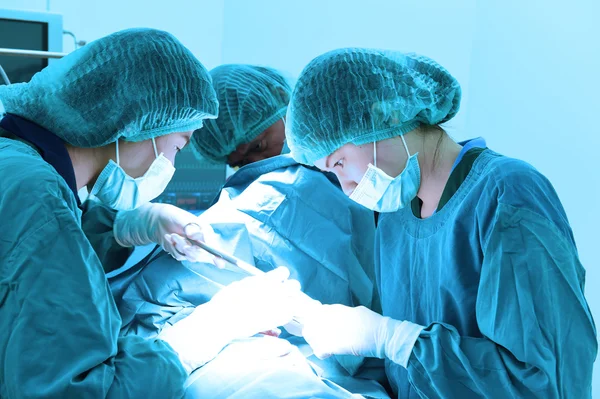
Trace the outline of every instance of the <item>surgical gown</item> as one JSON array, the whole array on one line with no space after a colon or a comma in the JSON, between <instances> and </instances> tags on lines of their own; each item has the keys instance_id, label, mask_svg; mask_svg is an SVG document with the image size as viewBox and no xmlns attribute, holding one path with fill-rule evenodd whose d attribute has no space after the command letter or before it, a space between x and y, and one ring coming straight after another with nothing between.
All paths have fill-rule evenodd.
<instances>
[{"instance_id":1,"label":"surgical gown","mask_svg":"<svg viewBox=\"0 0 600 399\"><path fill-rule=\"evenodd\" d=\"M409 207L394 213L381 215L377 231L376 258L377 283L382 300L383 314L398 320L407 320L425 326L416 342L406 369L388 360L385 368L398 398L572 398L591 398L591 373L597 350L596 329L584 295L584 270L579 260L572 232L558 197L548 180L528 164L485 150L476 159L468 176L443 208L428 219L418 219Z\"/></svg>"},{"instance_id":2,"label":"surgical gown","mask_svg":"<svg viewBox=\"0 0 600 399\"><path fill-rule=\"evenodd\" d=\"M200 221L213 225L214 233L204 235L208 242L266 271L283 264L290 269L292 276L300 281L304 292L325 303L341 303L352 305L378 306L374 286L374 243L375 229L373 213L350 200L321 173L299 165L290 156L280 156L245 166L228 181L217 203L200 216ZM349 398L349 391L370 397L387 398L387 392L373 378L386 380L381 369L371 363L362 366L354 377L361 360L353 357L332 358L322 361L310 356L312 352L303 339L284 335L285 340L252 338L233 343L212 361L193 373L188 381L186 395L190 398L225 397L288 398L314 397L325 398ZM163 251L158 251L137 265L112 272L109 281L123 320L122 334L151 338L191 313L196 306L206 302L222 287L245 276L244 272L230 265L224 269L217 269L212 264L179 262ZM290 355L281 356L276 353L282 348L290 348Z\"/></svg>"},{"instance_id":3,"label":"surgical gown","mask_svg":"<svg viewBox=\"0 0 600 399\"><path fill-rule=\"evenodd\" d=\"M164 342L135 336L119 337L121 320L99 260L80 227L80 214L75 197L62 177L28 145L12 139L0 138L0 216L2 220L0 245L0 397L7 398L102 398L148 398L152 397L171 398L182 397L186 374L173 350Z\"/></svg>"}]
</instances>

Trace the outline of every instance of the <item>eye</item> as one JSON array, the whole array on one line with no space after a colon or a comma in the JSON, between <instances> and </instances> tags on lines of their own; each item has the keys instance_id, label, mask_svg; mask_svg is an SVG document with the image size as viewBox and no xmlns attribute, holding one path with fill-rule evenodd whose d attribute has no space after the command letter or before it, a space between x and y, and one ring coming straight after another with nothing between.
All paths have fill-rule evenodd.
<instances>
[{"instance_id":1,"label":"eye","mask_svg":"<svg viewBox=\"0 0 600 399\"><path fill-rule=\"evenodd\" d=\"M263 140L261 140L254 144L250 151L253 152L260 152L265 150L265 144Z\"/></svg>"},{"instance_id":2,"label":"eye","mask_svg":"<svg viewBox=\"0 0 600 399\"><path fill-rule=\"evenodd\" d=\"M344 164L344 159L341 159L336 162L335 163L333 166L334 168L339 166L343 168Z\"/></svg>"}]
</instances>

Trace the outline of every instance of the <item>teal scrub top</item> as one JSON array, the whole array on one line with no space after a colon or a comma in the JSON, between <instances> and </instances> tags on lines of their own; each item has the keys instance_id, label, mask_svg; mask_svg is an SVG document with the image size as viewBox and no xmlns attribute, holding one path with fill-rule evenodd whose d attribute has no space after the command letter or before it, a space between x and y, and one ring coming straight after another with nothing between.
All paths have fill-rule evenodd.
<instances>
[{"instance_id":1,"label":"teal scrub top","mask_svg":"<svg viewBox=\"0 0 600 399\"><path fill-rule=\"evenodd\" d=\"M81 227L81 215L75 196L63 178L29 145L16 140L0 137L0 216L3 228L0 232L0 362L0 397L5 398L119 398L182 397L186 375L176 353L163 341L132 336L120 337L121 320L100 262Z\"/></svg>"}]
</instances>

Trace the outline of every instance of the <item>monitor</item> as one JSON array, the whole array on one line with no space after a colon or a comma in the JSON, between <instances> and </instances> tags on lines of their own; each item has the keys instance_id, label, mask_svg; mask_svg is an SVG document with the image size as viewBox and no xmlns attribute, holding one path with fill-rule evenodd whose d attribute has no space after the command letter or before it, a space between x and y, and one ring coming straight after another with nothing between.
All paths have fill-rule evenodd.
<instances>
[{"instance_id":1,"label":"monitor","mask_svg":"<svg viewBox=\"0 0 600 399\"><path fill-rule=\"evenodd\" d=\"M226 177L226 169L225 165L216 165L199 161L191 149L191 144L183 149L177 156L175 162L176 171L171 181L161 196L160 196L153 202L167 203L172 204L189 211L199 211L208 209L225 183Z\"/></svg>"},{"instance_id":2,"label":"monitor","mask_svg":"<svg viewBox=\"0 0 600 399\"><path fill-rule=\"evenodd\" d=\"M11 49L62 52L62 44L63 26L62 15L53 13L32 11L4 9L0 9L0 48L7 48ZM28 82L34 74L40 71L55 60L17 56L11 56L1 55L0 63L12 83ZM0 78L0 85L4 83Z\"/></svg>"}]
</instances>

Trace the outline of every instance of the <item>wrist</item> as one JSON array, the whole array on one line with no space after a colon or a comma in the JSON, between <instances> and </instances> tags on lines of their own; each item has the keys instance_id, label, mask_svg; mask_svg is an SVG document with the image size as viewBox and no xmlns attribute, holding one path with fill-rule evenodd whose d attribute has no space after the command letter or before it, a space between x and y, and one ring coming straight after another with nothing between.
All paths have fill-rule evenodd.
<instances>
[{"instance_id":1,"label":"wrist","mask_svg":"<svg viewBox=\"0 0 600 399\"><path fill-rule=\"evenodd\" d=\"M156 237L158 230L156 227L160 216L160 204L156 204L148 203L138 208L128 211L119 211L116 216L113 226L113 231L116 242L123 247L128 247L144 245L154 243L158 243L161 237Z\"/></svg>"},{"instance_id":2,"label":"wrist","mask_svg":"<svg viewBox=\"0 0 600 399\"><path fill-rule=\"evenodd\" d=\"M382 356L401 366L406 367L415 344L420 334L424 327L420 325L411 322L395 320L385 316L381 326L382 331L380 335L381 340L378 343Z\"/></svg>"}]
</instances>

